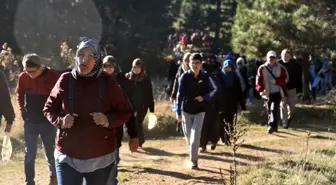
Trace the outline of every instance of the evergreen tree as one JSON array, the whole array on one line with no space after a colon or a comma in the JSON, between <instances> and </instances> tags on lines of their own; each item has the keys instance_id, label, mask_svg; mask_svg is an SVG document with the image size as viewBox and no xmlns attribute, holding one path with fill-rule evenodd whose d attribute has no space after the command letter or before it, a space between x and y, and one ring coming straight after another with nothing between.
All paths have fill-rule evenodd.
<instances>
[{"instance_id":1,"label":"evergreen tree","mask_svg":"<svg viewBox=\"0 0 336 185\"><path fill-rule=\"evenodd\" d=\"M176 27L180 30L187 31L196 31L203 30L205 27L204 19L205 15L204 12L201 7L205 5L203 0L183 0L181 3L180 14L175 26Z\"/></svg>"}]
</instances>

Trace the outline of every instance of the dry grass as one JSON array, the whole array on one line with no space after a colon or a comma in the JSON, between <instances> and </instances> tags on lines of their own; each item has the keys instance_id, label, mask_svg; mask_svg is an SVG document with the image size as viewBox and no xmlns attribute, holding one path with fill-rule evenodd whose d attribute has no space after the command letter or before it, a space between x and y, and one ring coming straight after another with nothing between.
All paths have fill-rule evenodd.
<instances>
[{"instance_id":1,"label":"dry grass","mask_svg":"<svg viewBox=\"0 0 336 185\"><path fill-rule=\"evenodd\" d=\"M308 153L307 157L307 161L303 161L304 156L301 154L297 155L284 155L277 159L269 160L255 167L250 168L242 175L238 179L239 185L249 185L253 184L260 185L258 184L277 185L283 184L290 185L329 185L336 184L336 157L335 153L336 145L334 144L322 149Z\"/></svg>"}]
</instances>

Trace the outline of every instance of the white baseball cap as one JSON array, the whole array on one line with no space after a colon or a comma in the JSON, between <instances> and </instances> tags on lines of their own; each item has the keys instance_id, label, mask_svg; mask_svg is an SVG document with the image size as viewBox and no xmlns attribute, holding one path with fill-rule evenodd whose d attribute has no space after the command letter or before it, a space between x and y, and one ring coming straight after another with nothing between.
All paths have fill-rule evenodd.
<instances>
[{"instance_id":1,"label":"white baseball cap","mask_svg":"<svg viewBox=\"0 0 336 185\"><path fill-rule=\"evenodd\" d=\"M277 57L276 52L271 50L271 52L270 50L267 54L267 59L269 59L271 57Z\"/></svg>"}]
</instances>

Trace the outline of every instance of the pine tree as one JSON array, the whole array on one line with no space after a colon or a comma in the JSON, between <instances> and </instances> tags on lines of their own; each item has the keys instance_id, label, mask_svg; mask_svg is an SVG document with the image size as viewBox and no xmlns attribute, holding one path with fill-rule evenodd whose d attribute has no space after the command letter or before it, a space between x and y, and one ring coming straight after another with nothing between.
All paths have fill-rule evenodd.
<instances>
[{"instance_id":1,"label":"pine tree","mask_svg":"<svg viewBox=\"0 0 336 185\"><path fill-rule=\"evenodd\" d=\"M196 31L203 30L205 26L204 20L205 14L204 16L204 11L200 7L204 5L204 1L200 0L183 0L181 3L180 14L175 26L176 27L180 30L187 31Z\"/></svg>"}]
</instances>

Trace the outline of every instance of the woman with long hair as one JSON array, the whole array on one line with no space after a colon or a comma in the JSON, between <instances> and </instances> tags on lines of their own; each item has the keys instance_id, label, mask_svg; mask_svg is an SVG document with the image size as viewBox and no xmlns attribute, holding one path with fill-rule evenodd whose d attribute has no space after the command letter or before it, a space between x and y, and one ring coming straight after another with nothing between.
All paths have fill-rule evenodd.
<instances>
[{"instance_id":1,"label":"woman with long hair","mask_svg":"<svg viewBox=\"0 0 336 185\"><path fill-rule=\"evenodd\" d=\"M125 74L126 80L124 89L126 93L129 98L134 110L136 118L136 124L139 142L139 146L142 147L145 142L145 139L143 131L143 122L148 110L152 113L154 113L154 102L152 86L151 80L146 71L144 62L139 57L133 61L131 71Z\"/></svg>"}]
</instances>

